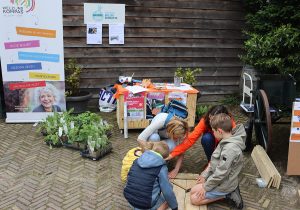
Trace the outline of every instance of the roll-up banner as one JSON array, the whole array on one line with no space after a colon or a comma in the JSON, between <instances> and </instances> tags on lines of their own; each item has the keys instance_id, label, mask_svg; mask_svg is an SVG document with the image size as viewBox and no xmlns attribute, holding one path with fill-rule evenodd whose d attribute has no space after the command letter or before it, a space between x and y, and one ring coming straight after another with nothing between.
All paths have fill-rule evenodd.
<instances>
[{"instance_id":1,"label":"roll-up banner","mask_svg":"<svg viewBox=\"0 0 300 210\"><path fill-rule=\"evenodd\" d=\"M61 112L66 110L65 94L64 59L62 15L62 0L53 0L49 1L39 0L0 0L0 26L1 30L0 37L0 52L3 82L5 106L7 117L5 121L9 123L26 122L38 122L54 112Z\"/></svg>"}]
</instances>

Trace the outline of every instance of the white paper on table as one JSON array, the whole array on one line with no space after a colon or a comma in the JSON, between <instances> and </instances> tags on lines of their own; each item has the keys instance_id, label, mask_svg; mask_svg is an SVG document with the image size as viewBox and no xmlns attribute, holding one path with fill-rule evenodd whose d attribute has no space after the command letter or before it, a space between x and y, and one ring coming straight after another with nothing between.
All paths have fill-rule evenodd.
<instances>
[{"instance_id":1,"label":"white paper on table","mask_svg":"<svg viewBox=\"0 0 300 210\"><path fill-rule=\"evenodd\" d=\"M142 92L147 91L147 89L137 85L135 86L128 86L125 88L134 94Z\"/></svg>"},{"instance_id":2,"label":"white paper on table","mask_svg":"<svg viewBox=\"0 0 300 210\"><path fill-rule=\"evenodd\" d=\"M102 25L101 23L98 23L94 24L87 24L87 44L102 44Z\"/></svg>"},{"instance_id":3,"label":"white paper on table","mask_svg":"<svg viewBox=\"0 0 300 210\"><path fill-rule=\"evenodd\" d=\"M294 108L293 106L294 110L300 110L300 102L294 102Z\"/></svg>"},{"instance_id":4,"label":"white paper on table","mask_svg":"<svg viewBox=\"0 0 300 210\"><path fill-rule=\"evenodd\" d=\"M124 44L124 24L109 24L109 44Z\"/></svg>"},{"instance_id":5,"label":"white paper on table","mask_svg":"<svg viewBox=\"0 0 300 210\"><path fill-rule=\"evenodd\" d=\"M300 116L293 116L292 118L292 122L300 122Z\"/></svg>"},{"instance_id":6,"label":"white paper on table","mask_svg":"<svg viewBox=\"0 0 300 210\"><path fill-rule=\"evenodd\" d=\"M300 134L300 128L298 127L294 127L292 128L291 129L291 133L294 134Z\"/></svg>"},{"instance_id":7,"label":"white paper on table","mask_svg":"<svg viewBox=\"0 0 300 210\"><path fill-rule=\"evenodd\" d=\"M173 89L185 91L188 90L192 90L192 87L190 85L183 83L181 83L180 87L178 87L173 84L168 84L166 85L166 89Z\"/></svg>"}]
</instances>

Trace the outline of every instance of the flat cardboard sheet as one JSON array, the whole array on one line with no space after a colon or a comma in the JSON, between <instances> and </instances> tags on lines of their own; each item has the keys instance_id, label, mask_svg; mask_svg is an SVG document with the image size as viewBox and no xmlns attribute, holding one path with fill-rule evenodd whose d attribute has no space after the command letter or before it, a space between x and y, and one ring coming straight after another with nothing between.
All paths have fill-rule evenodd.
<instances>
[{"instance_id":1,"label":"flat cardboard sheet","mask_svg":"<svg viewBox=\"0 0 300 210\"><path fill-rule=\"evenodd\" d=\"M293 105L293 113L291 125L290 139L289 144L288 160L287 169L287 175L300 175L300 136L299 132L300 128L300 103L298 102L294 102Z\"/></svg>"},{"instance_id":2,"label":"flat cardboard sheet","mask_svg":"<svg viewBox=\"0 0 300 210\"><path fill-rule=\"evenodd\" d=\"M300 175L300 142L290 142L289 145L288 161L287 168L287 175Z\"/></svg>"}]
</instances>

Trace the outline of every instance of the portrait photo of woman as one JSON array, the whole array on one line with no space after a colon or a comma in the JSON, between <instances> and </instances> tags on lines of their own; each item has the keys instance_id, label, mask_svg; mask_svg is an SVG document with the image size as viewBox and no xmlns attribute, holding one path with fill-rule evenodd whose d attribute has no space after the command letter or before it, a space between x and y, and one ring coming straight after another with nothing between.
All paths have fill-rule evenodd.
<instances>
[{"instance_id":1,"label":"portrait photo of woman","mask_svg":"<svg viewBox=\"0 0 300 210\"><path fill-rule=\"evenodd\" d=\"M33 108L32 112L61 112L62 110L60 106L58 105L57 105L60 100L60 96L59 92L55 86L49 83L46 83L46 86L42 87L39 87L35 89L35 94L34 94L37 106L34 108Z\"/></svg>"}]
</instances>

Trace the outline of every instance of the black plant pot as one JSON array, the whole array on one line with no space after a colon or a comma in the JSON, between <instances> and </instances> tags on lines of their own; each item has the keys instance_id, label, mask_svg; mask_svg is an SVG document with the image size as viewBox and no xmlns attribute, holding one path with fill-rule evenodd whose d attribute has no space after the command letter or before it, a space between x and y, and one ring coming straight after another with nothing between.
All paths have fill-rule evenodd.
<instances>
[{"instance_id":1,"label":"black plant pot","mask_svg":"<svg viewBox=\"0 0 300 210\"><path fill-rule=\"evenodd\" d=\"M64 143L64 145L66 148L70 148L76 150L83 151L87 149L87 145L86 143L78 142L73 142L72 144L68 143Z\"/></svg>"},{"instance_id":2,"label":"black plant pot","mask_svg":"<svg viewBox=\"0 0 300 210\"><path fill-rule=\"evenodd\" d=\"M95 161L95 160L99 160L99 159L112 151L112 145L110 141L106 146L107 147L103 148L100 150L93 152L89 151L89 149L86 150L81 152L81 156L84 157L88 158Z\"/></svg>"},{"instance_id":3,"label":"black plant pot","mask_svg":"<svg viewBox=\"0 0 300 210\"><path fill-rule=\"evenodd\" d=\"M87 92L83 92L85 91L81 92L80 91L81 95L79 96L67 96L66 98L66 102L67 110L70 110L71 108L75 108L74 109L73 113L75 114L79 114L84 112L87 111L88 111L87 106L89 101L92 96L92 94Z\"/></svg>"}]
</instances>

